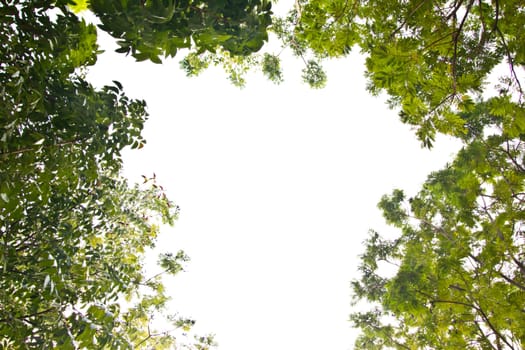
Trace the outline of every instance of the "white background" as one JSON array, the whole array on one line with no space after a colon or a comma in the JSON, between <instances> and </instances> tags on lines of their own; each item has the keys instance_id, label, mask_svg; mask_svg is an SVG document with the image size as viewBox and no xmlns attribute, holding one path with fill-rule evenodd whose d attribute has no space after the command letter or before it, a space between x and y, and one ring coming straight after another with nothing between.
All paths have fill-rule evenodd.
<instances>
[{"instance_id":1,"label":"white background","mask_svg":"<svg viewBox=\"0 0 525 350\"><path fill-rule=\"evenodd\" d=\"M169 195L181 208L181 215L174 228L165 228L158 247L162 252L184 249L192 259L185 272L177 276L168 286L175 310L197 320L197 331L215 333L220 350L345 350L351 348L356 335L348 320L351 298L350 282L355 276L363 241L369 228L395 232L385 226L376 205L381 196L395 188L405 189L409 195L414 195L430 171L439 169L453 156L454 143L441 138L432 151L422 149L413 132L399 121L395 111L388 110L383 99L370 96L365 89L363 58L356 53L345 59L327 63L328 85L324 90L312 90L300 81L300 61L284 57L285 83L276 87L257 74L249 76L247 87L241 90L232 86L219 69L211 69L197 78L186 78L179 68L178 60L168 60L162 65L135 62L132 58L114 54L109 48L89 74L90 79L98 86L120 80L129 96L147 100L151 117L143 133L148 142L144 149L126 153L125 162L126 175L137 181L142 174L150 176L155 172L158 180L167 190ZM102 42L112 41L101 35Z\"/></svg>"}]
</instances>

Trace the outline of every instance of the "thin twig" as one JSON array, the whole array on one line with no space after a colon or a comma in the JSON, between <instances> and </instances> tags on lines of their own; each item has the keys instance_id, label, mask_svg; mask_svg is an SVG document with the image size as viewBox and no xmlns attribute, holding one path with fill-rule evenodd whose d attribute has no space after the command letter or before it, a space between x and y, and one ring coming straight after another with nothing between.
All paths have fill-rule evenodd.
<instances>
[{"instance_id":1,"label":"thin twig","mask_svg":"<svg viewBox=\"0 0 525 350\"><path fill-rule=\"evenodd\" d=\"M398 27L391 33L390 37L393 38L395 34L401 30L406 24L409 18L413 16L418 9L428 0L423 0L416 6Z\"/></svg>"},{"instance_id":2,"label":"thin twig","mask_svg":"<svg viewBox=\"0 0 525 350\"><path fill-rule=\"evenodd\" d=\"M457 12L463 3L464 0L462 0L457 3L455 3L454 9L447 15L446 20L446 21L450 20L453 16L455 16Z\"/></svg>"},{"instance_id":3,"label":"thin twig","mask_svg":"<svg viewBox=\"0 0 525 350\"><path fill-rule=\"evenodd\" d=\"M523 90L519 79L515 70L514 63L512 56L505 39L504 35L498 26L496 26L496 30L499 35L500 35L502 43L506 53L509 65L509 66L513 79L517 85L520 96L519 97L519 101L521 102L523 95Z\"/></svg>"},{"instance_id":4,"label":"thin twig","mask_svg":"<svg viewBox=\"0 0 525 350\"><path fill-rule=\"evenodd\" d=\"M457 89L457 68L456 70L457 62L457 54L459 39L459 37L462 31L464 25L474 2L474 0L471 0L468 4L465 13L457 30L455 33L453 41L454 43L454 50L452 60L452 67L453 85L453 89L455 93Z\"/></svg>"},{"instance_id":5,"label":"thin twig","mask_svg":"<svg viewBox=\"0 0 525 350\"><path fill-rule=\"evenodd\" d=\"M67 141L60 143L45 146L36 148L32 147L30 147L19 149L14 151L0 152L0 156L9 156L28 152L35 151L45 148L50 148L55 146L60 147L74 144L83 140L74 140L70 141Z\"/></svg>"}]
</instances>

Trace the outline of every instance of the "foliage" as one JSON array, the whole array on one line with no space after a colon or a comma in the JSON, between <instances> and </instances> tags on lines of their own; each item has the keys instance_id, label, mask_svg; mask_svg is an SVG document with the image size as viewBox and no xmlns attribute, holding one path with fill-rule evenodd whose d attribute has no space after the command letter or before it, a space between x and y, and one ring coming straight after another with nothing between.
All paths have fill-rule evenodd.
<instances>
[{"instance_id":1,"label":"foliage","mask_svg":"<svg viewBox=\"0 0 525 350\"><path fill-rule=\"evenodd\" d=\"M519 95L523 93L516 70L525 63L525 52L519 43L523 42L525 17L518 1L495 2L473 1L379 1L327 0L296 1L293 9L284 17L271 16L271 3L265 0L218 1L213 3L188 1L180 2L158 0L115 2L95 0L90 3L90 8L103 22L101 28L117 38L120 52L131 54L139 60L149 60L160 63L162 56L173 56L181 49L190 49L190 53L180 64L189 76L196 75L211 64L223 66L234 84L243 87L245 73L253 67L259 67L270 80L279 84L283 79L278 60L279 54L257 53L268 39L268 31L273 32L281 43L283 49L287 48L304 63L303 80L314 88L321 88L327 83L321 62L327 58L345 56L357 45L367 57L367 74L370 91L375 94L385 91L390 96L389 105L400 108L401 121L414 126L418 137L426 147L431 147L437 131L460 137L467 131L459 114L468 111L469 105L481 96L485 81L498 64L506 60L509 65L508 73L502 77L509 88L517 90Z\"/></svg>"},{"instance_id":2,"label":"foliage","mask_svg":"<svg viewBox=\"0 0 525 350\"><path fill-rule=\"evenodd\" d=\"M267 53L261 54L253 54L249 56L233 56L227 52L218 49L215 53L205 53L199 54L193 53L189 53L184 59L180 61L180 65L188 77L192 77L197 76L211 65L222 67L231 83L236 86L242 88L245 86L246 82L245 76L253 67L260 66L265 76L271 81L279 85L283 80L283 74L278 57Z\"/></svg>"},{"instance_id":3,"label":"foliage","mask_svg":"<svg viewBox=\"0 0 525 350\"><path fill-rule=\"evenodd\" d=\"M357 45L366 56L366 75L369 82L368 89L374 94L387 92L391 108L399 108L400 121L412 125L424 146L431 147L437 132L452 135L464 141L464 147L453 162L444 169L430 175L419 194L407 200L400 189L384 197L379 204L388 223L399 230L395 238L386 238L371 230L359 268L361 277L352 283L356 303L363 301L373 304L370 310L353 312L350 320L363 332L355 344L356 349L521 349L525 341L525 264L525 237L523 233L525 168L524 161L525 110L519 73L525 63L523 46L525 15L520 1L406 1L298 0L286 18L274 19L274 29L283 43L298 56L311 55L320 59L345 56ZM499 83L490 91L486 81L496 73L500 74ZM502 62L508 65L500 70Z\"/></svg>"},{"instance_id":4,"label":"foliage","mask_svg":"<svg viewBox=\"0 0 525 350\"><path fill-rule=\"evenodd\" d=\"M315 52L309 48L305 41L298 40L295 34L295 29L301 17L301 12L296 1L296 8L290 11L287 17L283 18L277 17L273 19L273 24L271 29L281 43L282 50L289 48L294 56L300 58L304 65L302 77L303 81L313 88L317 89L325 86L327 78L320 61L327 56L323 54Z\"/></svg>"},{"instance_id":5,"label":"foliage","mask_svg":"<svg viewBox=\"0 0 525 350\"><path fill-rule=\"evenodd\" d=\"M265 76L271 81L275 82L276 84L280 84L283 80L282 72L279 59L275 55L271 55L266 52L263 57L262 64L262 70Z\"/></svg>"},{"instance_id":6,"label":"foliage","mask_svg":"<svg viewBox=\"0 0 525 350\"><path fill-rule=\"evenodd\" d=\"M307 82L312 88L321 88L325 86L326 80L326 75L319 64L315 61L312 60L307 62L306 66L303 70L303 80Z\"/></svg>"},{"instance_id":7,"label":"foliage","mask_svg":"<svg viewBox=\"0 0 525 350\"><path fill-rule=\"evenodd\" d=\"M284 78L279 57L285 48L291 48L293 54L301 59L304 64L304 68L302 71L302 80L311 87L317 89L325 86L327 78L320 62L320 57L309 50L304 46L299 46L292 35L289 32L292 27L289 22L296 16L290 15L286 21L278 17L273 17L271 26L267 29L276 35L282 44L282 50L277 54L267 52L259 53L252 53L248 56L234 56L218 49L214 52L192 52L185 57L181 62L182 69L186 71L187 76L196 76L210 65L222 67L228 75L229 80L235 85L239 87L244 87L246 73L253 69L260 69L265 76L275 84L279 84L284 81Z\"/></svg>"},{"instance_id":8,"label":"foliage","mask_svg":"<svg viewBox=\"0 0 525 350\"><path fill-rule=\"evenodd\" d=\"M156 63L162 62L160 56L174 57L180 49L191 49L199 54L208 51L214 53L219 47L235 56L245 56L259 50L267 39L267 28L271 22L271 3L265 0L222 0L210 2L199 0L186 0L182 1L168 0L140 0L118 1L90 0L89 6L102 22L101 29L107 32L117 39L120 46L117 52L129 53L139 61L148 59Z\"/></svg>"},{"instance_id":9,"label":"foliage","mask_svg":"<svg viewBox=\"0 0 525 350\"><path fill-rule=\"evenodd\" d=\"M389 105L400 109L400 117L403 122L414 126L417 135L426 147L431 147L437 132L462 137L467 131L460 114L468 111L473 102L478 99L485 88L486 79L494 72L497 65L505 61L508 65L507 74L503 73L504 89L513 90L515 101L522 102L523 92L518 77L518 71L525 63L524 35L525 14L520 1L479 1L371 0L367 1L347 0L298 0L287 16L282 18L274 18L272 28L284 46L289 48L309 66L310 58L317 60L317 66L321 67L319 61L329 57L346 56L356 45L367 56L366 71L371 93L378 94L384 91L390 96Z\"/></svg>"},{"instance_id":10,"label":"foliage","mask_svg":"<svg viewBox=\"0 0 525 350\"><path fill-rule=\"evenodd\" d=\"M415 127L418 136L426 147L431 147L435 134L439 132L461 137L465 129L458 115L473 100L477 99L485 87L485 81L500 63L507 61L509 69L503 77L512 89L516 89L521 96L523 92L518 77L518 68L525 63L525 51L523 47L525 15L519 1L469 1L381 0L296 0L293 8L283 17L274 16L268 29L276 35L283 49L287 48L304 63L306 72L314 72L321 78L322 60L348 55L354 47L358 47L367 57L367 74L370 92L377 94L384 91L390 96L390 106L400 108L401 120ZM265 66L263 56L256 55L252 66ZM304 79L308 84L318 80L307 75ZM313 67L310 62L315 62L317 70L308 69ZM313 87L321 86L315 83Z\"/></svg>"},{"instance_id":11,"label":"foliage","mask_svg":"<svg viewBox=\"0 0 525 350\"><path fill-rule=\"evenodd\" d=\"M121 152L125 147L140 148L145 144L140 134L147 116L145 101L129 99L118 82L97 90L84 79L84 70L97 60L96 27L81 20L69 10L67 1L3 1L0 11L0 157L2 164L0 172L0 346L24 349L80 349L173 348L175 341L173 330L187 331L194 321L174 316L167 318L166 324L172 324L171 329L156 331L151 318L161 316L168 300L161 276L180 272L188 259L183 252L162 254L159 261L160 273L148 278L143 266L144 253L154 246L160 224L173 224L179 208L170 202L154 178L146 178L143 185L130 186L121 176ZM187 346L197 349L207 349L214 345L212 337L202 337Z\"/></svg>"},{"instance_id":12,"label":"foliage","mask_svg":"<svg viewBox=\"0 0 525 350\"><path fill-rule=\"evenodd\" d=\"M181 49L190 50L180 64L188 76L195 76L211 65L222 66L228 75L229 80L235 85L241 87L245 85L245 73L252 67L258 65L259 57L256 53L268 39L268 28L271 24L271 2L264 0L224 0L211 2L196 0L188 0L176 2L172 0L137 0L121 2L110 2L102 0L91 0L88 5L82 0L72 9L81 10L84 5L89 7L103 23L99 27L116 38L119 45L117 52L130 54L139 61L149 60L155 63L161 63L161 57L174 57Z\"/></svg>"},{"instance_id":13,"label":"foliage","mask_svg":"<svg viewBox=\"0 0 525 350\"><path fill-rule=\"evenodd\" d=\"M74 0L73 3L71 3L68 5L71 9L73 12L77 13L88 10L89 6L88 5L88 0Z\"/></svg>"},{"instance_id":14,"label":"foliage","mask_svg":"<svg viewBox=\"0 0 525 350\"><path fill-rule=\"evenodd\" d=\"M407 349L521 349L525 343L525 237L524 233L525 205L525 145L522 137L513 137L500 129L489 136L477 135L459 152L455 160L443 170L431 174L418 195L406 201L402 190L395 190L392 195L383 197L379 204L387 221L401 231L396 237L387 239L372 231L367 239L359 268L362 276L352 283L356 301L366 300L376 306L371 310L352 314L351 319L356 327L361 328L362 333L356 343L356 349L380 349L384 348ZM496 119L487 111L486 119ZM385 264L393 267L385 270Z\"/></svg>"},{"instance_id":15,"label":"foliage","mask_svg":"<svg viewBox=\"0 0 525 350\"><path fill-rule=\"evenodd\" d=\"M193 52L189 53L180 63L181 68L183 69L188 77L198 76L203 71L211 65L216 66L221 66L227 75L232 84L240 88L244 87L246 83L245 76L250 69L257 64L258 55L240 56L233 55L227 51L217 49L215 53L207 52L199 54Z\"/></svg>"}]
</instances>

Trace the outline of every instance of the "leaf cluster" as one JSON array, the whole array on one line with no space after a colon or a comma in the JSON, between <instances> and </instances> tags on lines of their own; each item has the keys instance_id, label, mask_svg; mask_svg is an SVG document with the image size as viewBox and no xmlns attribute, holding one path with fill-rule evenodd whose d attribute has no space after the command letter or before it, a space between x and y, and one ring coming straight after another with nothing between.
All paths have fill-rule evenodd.
<instances>
[{"instance_id":1,"label":"leaf cluster","mask_svg":"<svg viewBox=\"0 0 525 350\"><path fill-rule=\"evenodd\" d=\"M498 64L506 62L509 67L503 77L506 87L500 88L509 91L521 102L523 93L518 72L525 62L523 45L525 16L518 1L419 1L399 1L311 0L307 1L297 1L287 17L274 19L272 28L284 45L288 47L308 65L308 60L303 57L308 52L319 60L347 55L356 46L367 56L366 73L369 83L368 88L374 95L385 91L390 98L389 105L398 109L401 121L413 126L417 136L425 147L431 147L438 132L463 138L469 128L461 114L469 113L474 101L478 100L486 87L486 81Z\"/></svg>"},{"instance_id":2,"label":"leaf cluster","mask_svg":"<svg viewBox=\"0 0 525 350\"><path fill-rule=\"evenodd\" d=\"M390 195L383 197L379 204L388 222L400 230L396 237L387 239L372 231L367 239L359 268L362 277L352 283L355 301L365 300L377 306L370 311L352 313L351 321L363 331L356 343L357 349L403 349L422 348L445 349L455 348L474 349L520 349L525 341L524 325L525 295L525 237L523 227L525 216L525 173L523 133L519 138L500 131L488 136L480 136L467 143L452 163L442 170L430 174L421 191L414 197L407 200L402 190L396 190ZM387 275L381 262L390 264L395 273Z\"/></svg>"},{"instance_id":3,"label":"leaf cluster","mask_svg":"<svg viewBox=\"0 0 525 350\"><path fill-rule=\"evenodd\" d=\"M147 115L145 101L127 98L119 81L98 90L86 81L83 72L90 65L95 63L98 50L95 27L79 19L70 9L68 1L31 1L14 0L3 2L0 11L0 160L2 164L0 178L0 344L22 349L93 349L172 348L176 345L173 330L188 331L188 321L181 325L178 318L167 319L172 327L158 332L152 318L160 318L167 303L162 276L180 272L188 258L183 252L162 254L159 261L161 272L149 278L143 266L145 253L155 245L160 225L173 223L180 210L167 197L162 187L156 184L155 178L146 178L143 185L130 185L120 174L122 166L121 152L125 148L142 148L145 142L141 134ZM204 338L187 346L204 350L214 345L213 338Z\"/></svg>"},{"instance_id":4,"label":"leaf cluster","mask_svg":"<svg viewBox=\"0 0 525 350\"><path fill-rule=\"evenodd\" d=\"M222 0L211 2L196 0L175 1L171 0L145 0L116 1L90 0L89 7L103 23L99 27L116 38L120 47L117 51L131 55L140 61L147 60L161 64L161 56L174 57L180 49L195 49L197 53L214 52L219 48L235 55L244 56L258 51L267 39L267 28L271 23L271 4L265 0L238 0L230 1Z\"/></svg>"}]
</instances>

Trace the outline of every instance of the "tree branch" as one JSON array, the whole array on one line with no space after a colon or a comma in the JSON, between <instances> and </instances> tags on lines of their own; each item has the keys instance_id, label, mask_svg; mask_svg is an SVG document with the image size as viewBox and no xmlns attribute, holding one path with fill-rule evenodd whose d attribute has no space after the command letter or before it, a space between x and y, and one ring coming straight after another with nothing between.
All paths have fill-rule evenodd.
<instances>
[{"instance_id":1,"label":"tree branch","mask_svg":"<svg viewBox=\"0 0 525 350\"><path fill-rule=\"evenodd\" d=\"M428 0L423 0L408 14L410 15L406 16L402 23L390 34L390 38L393 38L406 24L409 18L413 16L418 9Z\"/></svg>"},{"instance_id":2,"label":"tree branch","mask_svg":"<svg viewBox=\"0 0 525 350\"><path fill-rule=\"evenodd\" d=\"M506 148L505 146L504 151L508 156L508 157L510 160L516 167L519 171L525 172L525 168L518 163L517 163L516 159L512 156L510 149L509 140L506 140Z\"/></svg>"},{"instance_id":3,"label":"tree branch","mask_svg":"<svg viewBox=\"0 0 525 350\"><path fill-rule=\"evenodd\" d=\"M499 332L491 322L486 314L483 310L478 304L475 308L481 315L483 319L485 322L494 333L498 340L498 338L504 342L510 349L514 349L513 345Z\"/></svg>"},{"instance_id":4,"label":"tree branch","mask_svg":"<svg viewBox=\"0 0 525 350\"><path fill-rule=\"evenodd\" d=\"M0 319L0 322L12 322L13 319L17 319L32 323L27 319L34 317L56 310L53 306L52 308L47 309L42 311L27 315L19 316L11 318L6 318Z\"/></svg>"},{"instance_id":5,"label":"tree branch","mask_svg":"<svg viewBox=\"0 0 525 350\"><path fill-rule=\"evenodd\" d=\"M495 26L496 33L497 32L501 38L501 41L506 54L509 65L510 71L511 71L511 75L517 86L519 94L520 94L519 99L519 101L521 101L523 96L523 90L519 79L515 70L514 63L511 53L509 49L503 33L497 25L497 24ZM496 0L496 4L497 8L499 8L498 1Z\"/></svg>"},{"instance_id":6,"label":"tree branch","mask_svg":"<svg viewBox=\"0 0 525 350\"><path fill-rule=\"evenodd\" d=\"M474 323L476 326L476 327L484 340L486 340L487 344L489 344L492 349L496 350L500 350L499 347L497 349L492 342L488 339L489 335L485 334L485 333L480 326L478 321L474 321Z\"/></svg>"},{"instance_id":7,"label":"tree branch","mask_svg":"<svg viewBox=\"0 0 525 350\"><path fill-rule=\"evenodd\" d=\"M0 156L9 156L28 152L35 151L40 150L38 149L48 148L55 147L53 146L61 147L74 144L86 140L80 139L75 139L77 140L67 141L61 142L56 144L48 145L41 147L36 148L32 147L30 147L19 149L14 151L0 152Z\"/></svg>"},{"instance_id":8,"label":"tree branch","mask_svg":"<svg viewBox=\"0 0 525 350\"><path fill-rule=\"evenodd\" d=\"M498 270L498 275L499 275L508 282L518 288L524 291L525 291L525 285L523 285L515 281L511 278L505 275L503 272L499 271Z\"/></svg>"},{"instance_id":9,"label":"tree branch","mask_svg":"<svg viewBox=\"0 0 525 350\"><path fill-rule=\"evenodd\" d=\"M457 12L463 3L464 0L460 0L460 1L454 4L454 8L447 16L445 20L448 21L454 16L455 16Z\"/></svg>"},{"instance_id":10,"label":"tree branch","mask_svg":"<svg viewBox=\"0 0 525 350\"><path fill-rule=\"evenodd\" d=\"M302 13L302 9L300 5L299 0L295 0L295 1L294 5L297 12L297 20L296 18L297 22L295 23L298 23L301 17Z\"/></svg>"},{"instance_id":11,"label":"tree branch","mask_svg":"<svg viewBox=\"0 0 525 350\"><path fill-rule=\"evenodd\" d=\"M452 60L452 67L453 85L453 89L456 93L457 85L457 71L456 67L457 63L457 54L459 39L461 33L464 25L474 2L474 0L471 0L468 4L464 15L458 28L455 33L453 40L454 46L454 50ZM454 14L458 10L458 6L454 12ZM463 2L461 0L460 4Z\"/></svg>"}]
</instances>

